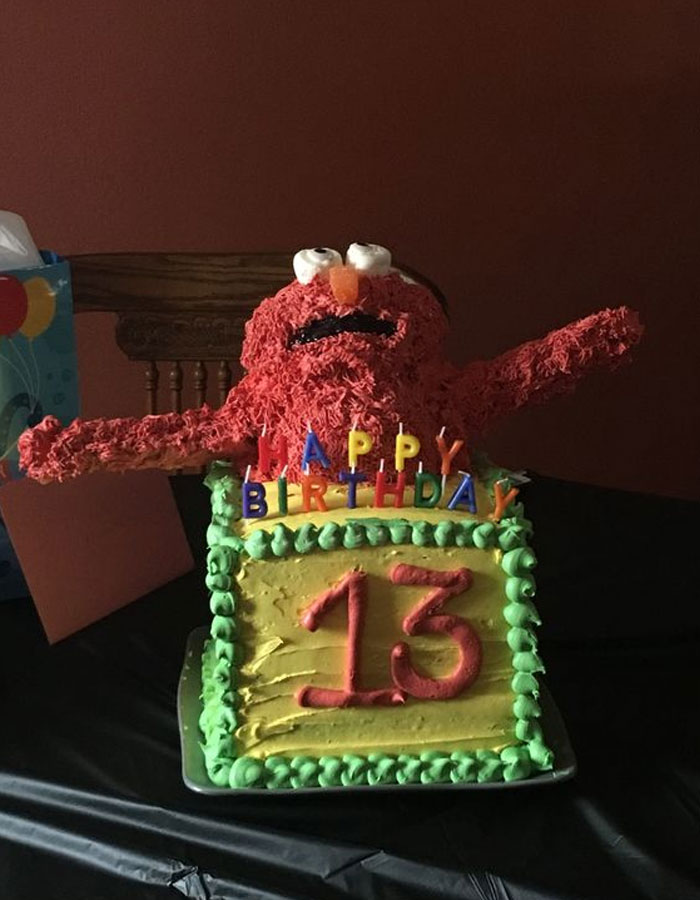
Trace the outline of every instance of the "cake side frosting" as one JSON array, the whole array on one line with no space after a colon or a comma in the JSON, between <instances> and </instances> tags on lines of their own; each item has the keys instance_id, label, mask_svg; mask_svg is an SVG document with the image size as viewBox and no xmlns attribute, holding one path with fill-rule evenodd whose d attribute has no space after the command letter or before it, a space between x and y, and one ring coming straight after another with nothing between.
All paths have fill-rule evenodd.
<instances>
[{"instance_id":1,"label":"cake side frosting","mask_svg":"<svg viewBox=\"0 0 700 900\"><path fill-rule=\"evenodd\" d=\"M518 504L498 524L473 515L438 509L373 509L364 507L359 493L357 510L342 507L344 487L332 490L326 514L298 512L293 489L290 485L288 515L241 522L238 482L221 465L210 473L213 518L209 533L208 582L214 619L203 659L203 747L209 776L214 783L234 787L299 787L361 784L514 780L551 767L552 755L543 741L539 718L537 673L542 671L533 628L539 621L532 602L534 557L526 542L531 529ZM453 699L431 702L408 697L402 706L306 709L295 700L301 686L338 685L346 653L346 616L342 608L334 609L316 633L308 634L298 621L310 598L333 583L341 572L361 569L367 573L369 592L362 655L363 688L383 687L390 680L388 650L401 633L401 620L426 589L390 583L386 568L400 564L447 572L459 564L474 571L473 589L449 602L450 615L474 623L484 651L480 674L473 686ZM449 636L417 635L409 639L416 670L440 681L454 668L457 652ZM478 495L483 499L488 490L481 484Z\"/></svg>"}]
</instances>

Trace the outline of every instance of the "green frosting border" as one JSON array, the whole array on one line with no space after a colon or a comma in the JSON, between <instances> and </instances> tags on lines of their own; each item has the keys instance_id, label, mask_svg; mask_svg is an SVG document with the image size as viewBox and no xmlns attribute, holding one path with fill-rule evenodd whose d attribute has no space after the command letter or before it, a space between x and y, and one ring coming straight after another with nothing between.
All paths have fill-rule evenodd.
<instances>
[{"instance_id":1,"label":"green frosting border","mask_svg":"<svg viewBox=\"0 0 700 900\"><path fill-rule=\"evenodd\" d=\"M541 624L534 604L535 584L532 574L537 559L528 544L533 525L523 516L522 504L511 504L506 517L497 523L472 519L434 523L401 519L382 520L365 517L348 520L345 525L329 522L320 529L307 522L296 530L279 523L270 530L258 529L244 540L234 534L231 525L241 517L240 483L226 463L213 463L204 482L211 490L212 521L207 532L208 547L206 585L210 592L211 628L202 659L202 711L198 722L204 739L201 744L208 776L215 785L234 788L299 788L391 784L422 784L510 782L553 768L553 753L544 742L541 726L538 675L545 670L537 651L536 626ZM280 558L290 554L406 543L422 546L465 547L502 550L501 565L506 574L504 617L510 626L506 639L512 652L515 731L517 742L497 753L493 751L455 752L426 751L420 754L374 754L312 757L308 756L256 758L236 755L234 732L237 725L237 662L240 656L235 616L237 601L235 574L242 554L258 559ZM483 479L491 489L495 480L508 478L508 472L491 466Z\"/></svg>"}]
</instances>

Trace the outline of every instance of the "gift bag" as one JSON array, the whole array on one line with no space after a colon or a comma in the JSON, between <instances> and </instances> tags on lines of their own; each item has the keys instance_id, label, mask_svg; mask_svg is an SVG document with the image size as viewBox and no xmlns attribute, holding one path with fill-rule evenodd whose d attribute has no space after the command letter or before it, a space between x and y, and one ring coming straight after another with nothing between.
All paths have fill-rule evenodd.
<instances>
[{"instance_id":1,"label":"gift bag","mask_svg":"<svg viewBox=\"0 0 700 900\"><path fill-rule=\"evenodd\" d=\"M51 251L41 251L44 265L0 272L0 486L19 477L17 442L20 434L50 413L67 425L78 415L79 397L69 262ZM0 600L28 594L4 525L0 519Z\"/></svg>"}]
</instances>

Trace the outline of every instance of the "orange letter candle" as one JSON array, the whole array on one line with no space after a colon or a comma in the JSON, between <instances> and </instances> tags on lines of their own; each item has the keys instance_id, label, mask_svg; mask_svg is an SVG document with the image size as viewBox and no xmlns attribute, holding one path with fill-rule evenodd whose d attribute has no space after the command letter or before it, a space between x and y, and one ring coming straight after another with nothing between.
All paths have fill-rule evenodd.
<instances>
[{"instance_id":1,"label":"orange letter candle","mask_svg":"<svg viewBox=\"0 0 700 900\"><path fill-rule=\"evenodd\" d=\"M303 510L306 512L312 511L312 500L314 501L318 510L323 512L327 511L327 507L323 498L327 489L327 480L321 476L305 474L301 476L302 499Z\"/></svg>"}]
</instances>

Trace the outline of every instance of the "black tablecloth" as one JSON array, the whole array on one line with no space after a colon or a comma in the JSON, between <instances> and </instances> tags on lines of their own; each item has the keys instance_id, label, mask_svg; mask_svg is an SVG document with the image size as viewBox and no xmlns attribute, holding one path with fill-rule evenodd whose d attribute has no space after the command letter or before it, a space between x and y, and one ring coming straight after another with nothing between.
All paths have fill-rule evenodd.
<instances>
[{"instance_id":1,"label":"black tablecloth","mask_svg":"<svg viewBox=\"0 0 700 900\"><path fill-rule=\"evenodd\" d=\"M531 900L542 898L700 898L700 638L698 599L697 505L605 490L538 477L524 490L528 514L535 522L542 646L549 686L566 721L580 768L575 780L551 787L479 792L430 789L414 792L332 794L206 797L188 791L181 779L175 693L188 631L208 621L207 597L202 581L208 494L196 478L180 477L174 484L197 560L198 570L52 648L47 646L29 600L0 603L0 898L65 898L251 898L420 897Z\"/></svg>"}]
</instances>

